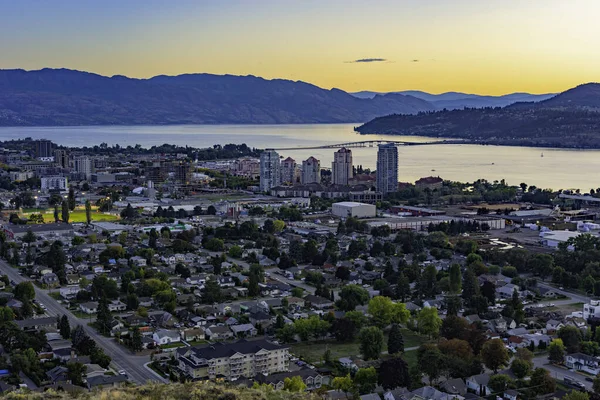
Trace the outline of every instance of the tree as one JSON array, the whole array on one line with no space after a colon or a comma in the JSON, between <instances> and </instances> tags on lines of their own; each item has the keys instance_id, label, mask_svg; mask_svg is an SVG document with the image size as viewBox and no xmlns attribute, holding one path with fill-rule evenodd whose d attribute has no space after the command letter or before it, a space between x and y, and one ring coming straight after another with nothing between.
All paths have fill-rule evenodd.
<instances>
[{"instance_id":1,"label":"tree","mask_svg":"<svg viewBox=\"0 0 600 400\"><path fill-rule=\"evenodd\" d=\"M352 284L350 285L343 286L339 294L340 299L337 304L339 308L343 311L350 311L354 310L357 306L366 304L369 300L369 294L367 290L357 285Z\"/></svg>"},{"instance_id":2,"label":"tree","mask_svg":"<svg viewBox=\"0 0 600 400\"><path fill-rule=\"evenodd\" d=\"M600 376L596 376L593 381L592 387L595 394L598 395L600 394Z\"/></svg>"},{"instance_id":3,"label":"tree","mask_svg":"<svg viewBox=\"0 0 600 400\"><path fill-rule=\"evenodd\" d=\"M522 359L516 358L512 361L511 368L511 369L514 374L518 379L522 379L526 377L529 373L531 369L531 367L529 363Z\"/></svg>"},{"instance_id":4,"label":"tree","mask_svg":"<svg viewBox=\"0 0 600 400\"><path fill-rule=\"evenodd\" d=\"M67 200L64 200L62 203L62 213L61 211L62 220L64 223L68 223L69 221L69 208Z\"/></svg>"},{"instance_id":5,"label":"tree","mask_svg":"<svg viewBox=\"0 0 600 400\"><path fill-rule=\"evenodd\" d=\"M372 317L373 323L379 327L383 328L391 323L406 323L411 314L406 308L405 303L394 303L389 297L381 296L376 296L369 301L368 310L369 313Z\"/></svg>"},{"instance_id":6,"label":"tree","mask_svg":"<svg viewBox=\"0 0 600 400\"><path fill-rule=\"evenodd\" d=\"M13 290L14 298L23 302L28 302L32 301L35 297L35 290L33 284L29 281L18 283Z\"/></svg>"},{"instance_id":7,"label":"tree","mask_svg":"<svg viewBox=\"0 0 600 400\"><path fill-rule=\"evenodd\" d=\"M68 319L66 315L64 315L60 318L59 323L59 330L60 334L63 338L64 339L68 339L70 338L71 330L70 324Z\"/></svg>"},{"instance_id":8,"label":"tree","mask_svg":"<svg viewBox=\"0 0 600 400\"><path fill-rule=\"evenodd\" d=\"M339 391L344 392L344 393L348 398L348 393L352 392L354 389L354 385L352 380L349 374L343 377L336 377L332 380L332 384L331 385L333 389Z\"/></svg>"},{"instance_id":9,"label":"tree","mask_svg":"<svg viewBox=\"0 0 600 400\"><path fill-rule=\"evenodd\" d=\"M401 272L398 278L398 282L397 283L395 296L403 302L405 302L406 298L409 296L411 292L409 279Z\"/></svg>"},{"instance_id":10,"label":"tree","mask_svg":"<svg viewBox=\"0 0 600 400\"><path fill-rule=\"evenodd\" d=\"M538 395L555 392L556 388L556 380L550 375L550 371L543 368L536 368L531 375L530 386L533 387L534 395Z\"/></svg>"},{"instance_id":11,"label":"tree","mask_svg":"<svg viewBox=\"0 0 600 400\"><path fill-rule=\"evenodd\" d=\"M477 279L477 277L473 271L472 268L468 267L463 277L462 292L462 296L466 304L471 305L471 298L479 294L479 285Z\"/></svg>"},{"instance_id":12,"label":"tree","mask_svg":"<svg viewBox=\"0 0 600 400\"><path fill-rule=\"evenodd\" d=\"M81 363L77 362L69 362L67 365L67 376L73 385L83 386L84 382L84 376L87 370L87 366Z\"/></svg>"},{"instance_id":13,"label":"tree","mask_svg":"<svg viewBox=\"0 0 600 400\"><path fill-rule=\"evenodd\" d=\"M28 243L34 243L37 238L35 234L33 233L31 229L28 229L26 233L23 237L23 242Z\"/></svg>"},{"instance_id":14,"label":"tree","mask_svg":"<svg viewBox=\"0 0 600 400\"><path fill-rule=\"evenodd\" d=\"M443 355L437 346L430 343L421 345L417 351L417 357L419 369L427 376L431 384L433 384L441 374L443 369L444 359Z\"/></svg>"},{"instance_id":15,"label":"tree","mask_svg":"<svg viewBox=\"0 0 600 400\"><path fill-rule=\"evenodd\" d=\"M369 367L367 368L362 368L357 371L354 377L354 384L357 388L360 394L366 394L370 393L374 391L377 384L378 378L377 370L373 367Z\"/></svg>"},{"instance_id":16,"label":"tree","mask_svg":"<svg viewBox=\"0 0 600 400\"><path fill-rule=\"evenodd\" d=\"M563 340L562 341L568 353L573 353L579 351L580 344L582 339L582 334L580 330L576 327L571 325L567 325L559 329L557 333L558 337Z\"/></svg>"},{"instance_id":17,"label":"tree","mask_svg":"<svg viewBox=\"0 0 600 400\"><path fill-rule=\"evenodd\" d=\"M97 310L97 315L95 324L98 330L101 334L106 335L110 334L112 318L108 305L108 299L104 294L100 299Z\"/></svg>"},{"instance_id":18,"label":"tree","mask_svg":"<svg viewBox=\"0 0 600 400\"><path fill-rule=\"evenodd\" d=\"M378 359L380 355L383 348L383 343L384 339L383 332L378 328L373 326L371 327L366 327L361 329L359 333L360 351L362 355L365 360L374 359Z\"/></svg>"},{"instance_id":19,"label":"tree","mask_svg":"<svg viewBox=\"0 0 600 400\"><path fill-rule=\"evenodd\" d=\"M557 338L557 339L552 340L548 349L549 354L548 355L548 359L553 363L559 364L564 361L565 351L565 347L562 339Z\"/></svg>"},{"instance_id":20,"label":"tree","mask_svg":"<svg viewBox=\"0 0 600 400\"><path fill-rule=\"evenodd\" d=\"M89 200L86 200L85 203L85 207L86 221L88 225L90 224L92 220L91 211L91 204Z\"/></svg>"},{"instance_id":21,"label":"tree","mask_svg":"<svg viewBox=\"0 0 600 400\"><path fill-rule=\"evenodd\" d=\"M346 317L342 317L344 318L334 319L332 326L332 333L338 342L346 342L353 341L358 331L361 327L356 325L354 321Z\"/></svg>"},{"instance_id":22,"label":"tree","mask_svg":"<svg viewBox=\"0 0 600 400\"><path fill-rule=\"evenodd\" d=\"M74 210L76 206L76 202L74 189L71 185L69 188L68 195L68 207L70 211L73 211Z\"/></svg>"},{"instance_id":23,"label":"tree","mask_svg":"<svg viewBox=\"0 0 600 400\"><path fill-rule=\"evenodd\" d=\"M449 272L449 288L451 292L456 294L461 292L462 285L462 281L460 265L455 263L450 266Z\"/></svg>"},{"instance_id":24,"label":"tree","mask_svg":"<svg viewBox=\"0 0 600 400\"><path fill-rule=\"evenodd\" d=\"M134 352L138 352L142 350L143 349L142 336L140 331L138 327L137 326L133 328L132 335L131 344L131 348Z\"/></svg>"},{"instance_id":25,"label":"tree","mask_svg":"<svg viewBox=\"0 0 600 400\"><path fill-rule=\"evenodd\" d=\"M444 338L449 339L462 338L466 332L470 329L468 322L464 318L454 315L449 315L443 320L440 332Z\"/></svg>"},{"instance_id":26,"label":"tree","mask_svg":"<svg viewBox=\"0 0 600 400\"><path fill-rule=\"evenodd\" d=\"M380 365L378 375L378 383L386 390L392 390L399 387L406 387L410 385L410 378L408 365L405 360L399 357L394 357L383 361Z\"/></svg>"},{"instance_id":27,"label":"tree","mask_svg":"<svg viewBox=\"0 0 600 400\"><path fill-rule=\"evenodd\" d=\"M571 392L566 395L562 397L562 400L589 400L590 398L588 394L584 392L573 390Z\"/></svg>"},{"instance_id":28,"label":"tree","mask_svg":"<svg viewBox=\"0 0 600 400\"><path fill-rule=\"evenodd\" d=\"M492 339L485 343L482 348L481 352L481 356L482 360L486 367L492 370L496 373L498 369L504 366L509 362L510 356L505 346L501 339Z\"/></svg>"},{"instance_id":29,"label":"tree","mask_svg":"<svg viewBox=\"0 0 600 400\"><path fill-rule=\"evenodd\" d=\"M111 357L105 354L103 350L100 348L95 347L93 351L90 354L90 356L91 362L99 365L104 368L108 368L109 365L111 361Z\"/></svg>"},{"instance_id":30,"label":"tree","mask_svg":"<svg viewBox=\"0 0 600 400\"><path fill-rule=\"evenodd\" d=\"M57 203L54 207L54 211L53 214L54 218L54 222L57 223L60 221L59 216L59 206Z\"/></svg>"},{"instance_id":31,"label":"tree","mask_svg":"<svg viewBox=\"0 0 600 400\"><path fill-rule=\"evenodd\" d=\"M215 207L212 205L210 205L207 209L207 215L216 215L217 211Z\"/></svg>"},{"instance_id":32,"label":"tree","mask_svg":"<svg viewBox=\"0 0 600 400\"><path fill-rule=\"evenodd\" d=\"M211 278L206 281L204 288L202 292L202 299L203 303L208 304L212 304L220 302L222 298L221 289L216 279L217 278Z\"/></svg>"},{"instance_id":33,"label":"tree","mask_svg":"<svg viewBox=\"0 0 600 400\"><path fill-rule=\"evenodd\" d=\"M418 326L420 331L430 337L436 337L439 335L440 329L442 325L442 321L438 314L437 309L432 307L425 307L418 313Z\"/></svg>"},{"instance_id":34,"label":"tree","mask_svg":"<svg viewBox=\"0 0 600 400\"><path fill-rule=\"evenodd\" d=\"M509 376L501 374L491 375L488 384L493 393L498 393L503 392L508 389L514 387L514 382Z\"/></svg>"},{"instance_id":35,"label":"tree","mask_svg":"<svg viewBox=\"0 0 600 400\"><path fill-rule=\"evenodd\" d=\"M293 341L296 333L295 328L293 324L289 324L282 327L282 328L277 331L277 336L281 341L285 343L289 343Z\"/></svg>"},{"instance_id":36,"label":"tree","mask_svg":"<svg viewBox=\"0 0 600 400\"><path fill-rule=\"evenodd\" d=\"M301 392L305 391L307 387L303 380L301 376L294 376L292 377L288 377L284 379L284 390L286 390L290 392Z\"/></svg>"},{"instance_id":37,"label":"tree","mask_svg":"<svg viewBox=\"0 0 600 400\"><path fill-rule=\"evenodd\" d=\"M393 324L389 333L388 340L388 354L395 354L399 353L404 352L404 339L398 324Z\"/></svg>"}]
</instances>

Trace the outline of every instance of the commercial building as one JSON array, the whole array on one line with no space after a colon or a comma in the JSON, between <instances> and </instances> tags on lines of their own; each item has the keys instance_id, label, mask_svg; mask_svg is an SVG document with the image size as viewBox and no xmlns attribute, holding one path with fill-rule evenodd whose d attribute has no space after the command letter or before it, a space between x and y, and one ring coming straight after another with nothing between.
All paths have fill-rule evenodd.
<instances>
[{"instance_id":1,"label":"commercial building","mask_svg":"<svg viewBox=\"0 0 600 400\"><path fill-rule=\"evenodd\" d=\"M376 216L376 205L354 202L340 202L332 204L332 211L333 215L343 218L351 217L358 218L371 218Z\"/></svg>"},{"instance_id":2,"label":"commercial building","mask_svg":"<svg viewBox=\"0 0 600 400\"><path fill-rule=\"evenodd\" d=\"M353 176L352 153L350 149L342 148L334 153L334 159L332 163L332 184L343 185L348 185L349 181Z\"/></svg>"},{"instance_id":3,"label":"commercial building","mask_svg":"<svg viewBox=\"0 0 600 400\"><path fill-rule=\"evenodd\" d=\"M69 160L69 154L67 150L58 149L54 151L54 161L57 166L61 168L68 168L70 167Z\"/></svg>"},{"instance_id":4,"label":"commercial building","mask_svg":"<svg viewBox=\"0 0 600 400\"><path fill-rule=\"evenodd\" d=\"M34 150L36 158L45 158L54 156L53 151L53 144L50 140L44 139L34 140Z\"/></svg>"},{"instance_id":5,"label":"commercial building","mask_svg":"<svg viewBox=\"0 0 600 400\"><path fill-rule=\"evenodd\" d=\"M52 176L48 177L41 177L41 190L44 191L53 191L51 190L66 191L68 188L68 181L67 177L59 176Z\"/></svg>"},{"instance_id":6,"label":"commercial building","mask_svg":"<svg viewBox=\"0 0 600 400\"><path fill-rule=\"evenodd\" d=\"M11 180L11 181L16 182L21 182L34 177L35 173L32 171L12 171L8 173Z\"/></svg>"},{"instance_id":7,"label":"commercial building","mask_svg":"<svg viewBox=\"0 0 600 400\"><path fill-rule=\"evenodd\" d=\"M376 178L376 183L377 191L384 194L398 191L398 150L395 144L391 143L389 144L380 144L378 147L377 161Z\"/></svg>"},{"instance_id":8,"label":"commercial building","mask_svg":"<svg viewBox=\"0 0 600 400\"><path fill-rule=\"evenodd\" d=\"M296 169L296 164L295 160L289 157L281 162L281 184L292 184L296 183L295 175Z\"/></svg>"},{"instance_id":9,"label":"commercial building","mask_svg":"<svg viewBox=\"0 0 600 400\"><path fill-rule=\"evenodd\" d=\"M90 180L93 173L94 172L93 161L90 157L84 156L79 157L75 158L75 172L84 176L86 180Z\"/></svg>"},{"instance_id":10,"label":"commercial building","mask_svg":"<svg viewBox=\"0 0 600 400\"><path fill-rule=\"evenodd\" d=\"M204 346L179 348L175 353L179 369L182 373L193 379L213 379L222 378L229 381L234 381L240 378L251 378L258 374L270 375L270 374L288 371L289 365L289 348L263 340L251 341L241 340L234 343L216 343Z\"/></svg>"},{"instance_id":11,"label":"commercial building","mask_svg":"<svg viewBox=\"0 0 600 400\"><path fill-rule=\"evenodd\" d=\"M320 161L312 156L302 162L302 169L301 182L302 184L315 183L320 183L321 179L320 169Z\"/></svg>"},{"instance_id":12,"label":"commercial building","mask_svg":"<svg viewBox=\"0 0 600 400\"><path fill-rule=\"evenodd\" d=\"M279 155L276 151L267 149L260 154L260 191L267 192L272 188L281 184L281 169Z\"/></svg>"},{"instance_id":13,"label":"commercial building","mask_svg":"<svg viewBox=\"0 0 600 400\"><path fill-rule=\"evenodd\" d=\"M3 225L2 229L10 239L19 239L26 235L30 230L35 234L39 236L52 237L72 237L74 233L73 225L66 223L48 223L46 224L16 225L10 224Z\"/></svg>"}]
</instances>

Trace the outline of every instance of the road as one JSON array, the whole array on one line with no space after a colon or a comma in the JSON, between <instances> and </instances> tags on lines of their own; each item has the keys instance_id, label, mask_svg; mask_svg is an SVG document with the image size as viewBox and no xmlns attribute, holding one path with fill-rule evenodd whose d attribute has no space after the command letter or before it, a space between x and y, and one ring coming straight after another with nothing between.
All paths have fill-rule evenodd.
<instances>
[{"instance_id":1,"label":"road","mask_svg":"<svg viewBox=\"0 0 600 400\"><path fill-rule=\"evenodd\" d=\"M592 382L586 381L585 378L586 376L575 372L571 370L560 367L548 363L547 355L541 355L543 356L534 357L533 360L534 366L537 368L543 368L549 371L552 377L556 379L561 382L563 382L565 376L572 378L580 382L585 386L587 391L592 391Z\"/></svg>"},{"instance_id":2,"label":"road","mask_svg":"<svg viewBox=\"0 0 600 400\"><path fill-rule=\"evenodd\" d=\"M45 290L41 289L34 285L37 301L45 305L50 316L59 316L66 315L72 328L78 325L82 326L88 336L94 340L99 347L103 348L104 352L111 357L113 366L117 370L125 370L130 380L139 384L142 384L148 381L169 382L144 366L150 361L149 356L136 356L125 348L116 343L114 339L105 337L99 334L92 328L87 325L88 319L80 319L49 295ZM18 283L29 280L19 274L17 270L7 265L4 261L0 261L0 269L2 273L8 276L10 280Z\"/></svg>"}]
</instances>

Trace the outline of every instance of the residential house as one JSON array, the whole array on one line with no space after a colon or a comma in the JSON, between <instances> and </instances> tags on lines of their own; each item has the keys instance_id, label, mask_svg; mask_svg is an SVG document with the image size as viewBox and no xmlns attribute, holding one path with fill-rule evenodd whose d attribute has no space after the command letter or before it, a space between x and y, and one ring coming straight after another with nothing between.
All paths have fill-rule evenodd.
<instances>
[{"instance_id":1,"label":"residential house","mask_svg":"<svg viewBox=\"0 0 600 400\"><path fill-rule=\"evenodd\" d=\"M546 325L546 329L548 334L553 334L565 325L560 321L554 320L555 319L551 319L547 321Z\"/></svg>"},{"instance_id":2,"label":"residential house","mask_svg":"<svg viewBox=\"0 0 600 400\"><path fill-rule=\"evenodd\" d=\"M91 302L81 303L79 306L80 310L84 313L89 314L89 315L97 313L98 309L98 302L93 301Z\"/></svg>"},{"instance_id":3,"label":"residential house","mask_svg":"<svg viewBox=\"0 0 600 400\"><path fill-rule=\"evenodd\" d=\"M119 300L112 300L108 305L109 310L112 312L116 312L125 311L127 307L125 303L124 303Z\"/></svg>"},{"instance_id":4,"label":"residential house","mask_svg":"<svg viewBox=\"0 0 600 400\"><path fill-rule=\"evenodd\" d=\"M444 382L439 387L445 392L449 394L464 396L465 393L467 393L467 387L464 380L460 378L454 378L456 379L451 379Z\"/></svg>"},{"instance_id":5,"label":"residential house","mask_svg":"<svg viewBox=\"0 0 600 400\"><path fill-rule=\"evenodd\" d=\"M212 341L226 340L234 337L234 333L226 326L217 326L213 325L205 329L205 335Z\"/></svg>"},{"instance_id":6,"label":"residential house","mask_svg":"<svg viewBox=\"0 0 600 400\"><path fill-rule=\"evenodd\" d=\"M127 382L127 378L124 375L118 374L114 375L102 375L90 377L86 379L87 383L87 387L91 390L97 388L111 388L118 387Z\"/></svg>"},{"instance_id":7,"label":"residential house","mask_svg":"<svg viewBox=\"0 0 600 400\"><path fill-rule=\"evenodd\" d=\"M565 366L571 369L578 371L586 372L593 375L597 375L600 371L600 366L599 359L596 357L581 353L574 353L568 354L565 358Z\"/></svg>"},{"instance_id":8,"label":"residential house","mask_svg":"<svg viewBox=\"0 0 600 400\"><path fill-rule=\"evenodd\" d=\"M249 319L251 323L255 326L259 325L259 324L263 326L268 325L271 321L271 316L268 314L262 311L258 311L254 312L249 313Z\"/></svg>"},{"instance_id":9,"label":"residential house","mask_svg":"<svg viewBox=\"0 0 600 400\"><path fill-rule=\"evenodd\" d=\"M308 295L304 297L304 299L308 304L309 302L312 307L319 309L325 309L332 308L334 304L334 302L329 299L323 297L312 295Z\"/></svg>"},{"instance_id":10,"label":"residential house","mask_svg":"<svg viewBox=\"0 0 600 400\"><path fill-rule=\"evenodd\" d=\"M417 399L438 400L450 400L457 399L457 395L445 393L438 390L430 386L425 386L415 390L411 392L412 396L409 397L412 399Z\"/></svg>"},{"instance_id":11,"label":"residential house","mask_svg":"<svg viewBox=\"0 0 600 400\"><path fill-rule=\"evenodd\" d=\"M187 341L191 341L204 340L205 338L205 334L204 329L200 328L191 328L189 329L185 329L181 331L181 336L182 340Z\"/></svg>"},{"instance_id":12,"label":"residential house","mask_svg":"<svg viewBox=\"0 0 600 400\"><path fill-rule=\"evenodd\" d=\"M475 375L470 377L466 379L466 384L467 388L473 391L477 394L481 396L485 396L493 392L488 386L490 375L485 373L483 374Z\"/></svg>"},{"instance_id":13,"label":"residential house","mask_svg":"<svg viewBox=\"0 0 600 400\"><path fill-rule=\"evenodd\" d=\"M48 287L55 287L59 285L60 285L59 279L57 275L54 273L47 273L40 278L40 283L47 286Z\"/></svg>"},{"instance_id":14,"label":"residential house","mask_svg":"<svg viewBox=\"0 0 600 400\"><path fill-rule=\"evenodd\" d=\"M85 290L77 285L71 285L64 287L60 287L59 292L62 298L67 299L71 299L75 297L80 291Z\"/></svg>"},{"instance_id":15,"label":"residential house","mask_svg":"<svg viewBox=\"0 0 600 400\"><path fill-rule=\"evenodd\" d=\"M257 335L257 329L251 324L242 324L240 325L236 325L230 326L231 331L233 332L235 336L240 337L253 337Z\"/></svg>"},{"instance_id":16,"label":"residential house","mask_svg":"<svg viewBox=\"0 0 600 400\"><path fill-rule=\"evenodd\" d=\"M241 340L234 343L218 343L201 346L180 348L176 350L176 359L179 364L179 369L186 375L193 379L215 379L220 376L229 381L234 381L240 378L251 378L260 374L268 375L288 371L289 365L289 348L264 340L251 341Z\"/></svg>"},{"instance_id":17,"label":"residential house","mask_svg":"<svg viewBox=\"0 0 600 400\"><path fill-rule=\"evenodd\" d=\"M518 400L518 398L519 392L513 389L509 389L504 391L504 400Z\"/></svg>"},{"instance_id":18,"label":"residential house","mask_svg":"<svg viewBox=\"0 0 600 400\"><path fill-rule=\"evenodd\" d=\"M235 285L235 283L232 277L230 276L219 276L217 279L219 286L223 288L224 287L234 287Z\"/></svg>"},{"instance_id":19,"label":"residential house","mask_svg":"<svg viewBox=\"0 0 600 400\"><path fill-rule=\"evenodd\" d=\"M153 333L152 337L154 341L159 345L165 345L173 343L177 343L181 341L180 334L176 331L169 330L163 329L159 329Z\"/></svg>"},{"instance_id":20,"label":"residential house","mask_svg":"<svg viewBox=\"0 0 600 400\"><path fill-rule=\"evenodd\" d=\"M541 287L541 286L536 289L538 290L540 295L545 298L555 298L561 295L562 294L558 291L552 288L546 287Z\"/></svg>"},{"instance_id":21,"label":"residential house","mask_svg":"<svg viewBox=\"0 0 600 400\"><path fill-rule=\"evenodd\" d=\"M291 378L297 376L301 377L306 386L306 390L312 390L320 388L324 382L324 377L320 375L317 371L308 368L304 368L293 372L283 372L272 374L267 376L260 374L255 377L256 381L262 384L269 384L276 390L282 390L284 386L284 380L287 378Z\"/></svg>"},{"instance_id":22,"label":"residential house","mask_svg":"<svg viewBox=\"0 0 600 400\"><path fill-rule=\"evenodd\" d=\"M47 329L49 328L53 328L55 329L57 325L57 321L56 317L45 317L41 318L33 318L22 320L15 320L14 323L21 329L26 331Z\"/></svg>"},{"instance_id":23,"label":"residential house","mask_svg":"<svg viewBox=\"0 0 600 400\"><path fill-rule=\"evenodd\" d=\"M506 285L499 287L496 288L496 295L498 298L505 299L510 298L512 297L515 290L518 292L520 291L519 286L512 284L506 284Z\"/></svg>"},{"instance_id":24,"label":"residential house","mask_svg":"<svg viewBox=\"0 0 600 400\"><path fill-rule=\"evenodd\" d=\"M66 367L59 365L46 372L46 375L50 381L54 384L58 383L59 382L67 382L69 381L68 374L68 370Z\"/></svg>"}]
</instances>

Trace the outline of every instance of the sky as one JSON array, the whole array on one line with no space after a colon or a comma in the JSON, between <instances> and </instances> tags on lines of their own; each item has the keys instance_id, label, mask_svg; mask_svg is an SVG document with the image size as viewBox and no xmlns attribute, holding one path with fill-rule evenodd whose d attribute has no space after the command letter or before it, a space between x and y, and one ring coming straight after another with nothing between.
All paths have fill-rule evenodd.
<instances>
[{"instance_id":1,"label":"sky","mask_svg":"<svg viewBox=\"0 0 600 400\"><path fill-rule=\"evenodd\" d=\"M600 1L594 0L282 0L118 0L0 0L0 69L38 69L46 67L78 69L105 75L121 75L144 78L162 74L171 75L202 72L218 74L252 75L306 81L328 89L333 87L348 91L371 90L375 91L422 90L434 93L453 91L495 95L519 91L534 93L558 92L585 82L600 81L600 22Z\"/></svg>"}]
</instances>

